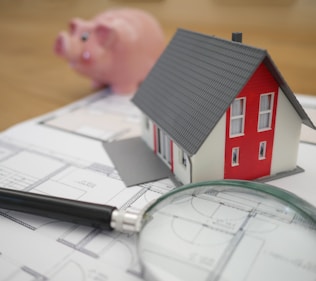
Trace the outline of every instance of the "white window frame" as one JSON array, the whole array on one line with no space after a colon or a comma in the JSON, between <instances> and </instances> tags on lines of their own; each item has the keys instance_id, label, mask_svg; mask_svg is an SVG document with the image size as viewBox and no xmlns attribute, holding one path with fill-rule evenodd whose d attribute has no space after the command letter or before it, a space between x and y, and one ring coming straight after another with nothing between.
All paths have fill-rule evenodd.
<instances>
[{"instance_id":1,"label":"white window frame","mask_svg":"<svg viewBox=\"0 0 316 281\"><path fill-rule=\"evenodd\" d=\"M145 127L147 131L150 129L150 121L148 117L146 115L144 118Z\"/></svg>"},{"instance_id":2,"label":"white window frame","mask_svg":"<svg viewBox=\"0 0 316 281\"><path fill-rule=\"evenodd\" d=\"M244 97L240 97L242 98L236 98L232 104L231 103L230 112L230 137L236 137L244 135L245 114L246 108L246 98ZM238 102L236 101L241 101L243 102L242 106L242 110L241 114L238 114L234 115L233 112L233 107L235 102ZM239 132L234 132L234 127L233 125L234 121L238 121L239 120L240 122L240 130L237 131Z\"/></svg>"},{"instance_id":3,"label":"white window frame","mask_svg":"<svg viewBox=\"0 0 316 281\"><path fill-rule=\"evenodd\" d=\"M232 147L231 162L232 167L239 166L239 160L240 148L238 147L234 147L233 149ZM235 156L236 154L236 158L235 160Z\"/></svg>"},{"instance_id":4,"label":"white window frame","mask_svg":"<svg viewBox=\"0 0 316 281\"><path fill-rule=\"evenodd\" d=\"M183 167L187 167L188 159L188 157L185 151L181 149L179 151L179 159L180 165L181 163Z\"/></svg>"},{"instance_id":5,"label":"white window frame","mask_svg":"<svg viewBox=\"0 0 316 281\"><path fill-rule=\"evenodd\" d=\"M164 131L157 127L157 153L162 160L169 166L171 165L171 156L172 158L171 151L171 147L170 149L171 144L171 140L166 134Z\"/></svg>"},{"instance_id":6,"label":"white window frame","mask_svg":"<svg viewBox=\"0 0 316 281\"><path fill-rule=\"evenodd\" d=\"M267 142L265 141L261 141L259 144L258 159L261 160L267 159L266 158L266 154ZM263 151L261 154L261 149L263 149Z\"/></svg>"},{"instance_id":7,"label":"white window frame","mask_svg":"<svg viewBox=\"0 0 316 281\"><path fill-rule=\"evenodd\" d=\"M265 93L260 95L259 109L258 122L258 132L267 131L267 130L271 130L272 118L274 102L274 93L272 92L270 93ZM270 107L266 109L262 109L262 104L263 100L261 99L266 96L271 96L271 98ZM268 116L268 120L263 123L267 123L267 125L263 126L262 123L262 118L265 118L262 116Z\"/></svg>"}]
</instances>

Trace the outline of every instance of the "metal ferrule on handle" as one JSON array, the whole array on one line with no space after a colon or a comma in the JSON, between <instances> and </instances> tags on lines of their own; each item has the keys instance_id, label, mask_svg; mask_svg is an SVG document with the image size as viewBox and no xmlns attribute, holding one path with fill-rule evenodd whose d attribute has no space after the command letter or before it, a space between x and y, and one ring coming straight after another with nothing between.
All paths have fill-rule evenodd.
<instances>
[{"instance_id":1,"label":"metal ferrule on handle","mask_svg":"<svg viewBox=\"0 0 316 281\"><path fill-rule=\"evenodd\" d=\"M128 212L130 211L118 210L117 209L112 212L112 214L111 227L116 230L122 232L139 232L141 227L141 215L138 213Z\"/></svg>"}]
</instances>

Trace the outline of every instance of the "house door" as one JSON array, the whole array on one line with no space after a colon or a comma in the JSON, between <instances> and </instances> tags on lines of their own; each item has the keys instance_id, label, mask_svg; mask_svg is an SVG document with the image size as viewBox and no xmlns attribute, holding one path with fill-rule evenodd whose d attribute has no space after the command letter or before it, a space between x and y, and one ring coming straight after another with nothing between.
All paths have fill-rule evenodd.
<instances>
[{"instance_id":1,"label":"house door","mask_svg":"<svg viewBox=\"0 0 316 281\"><path fill-rule=\"evenodd\" d=\"M157 128L157 149L157 153L162 160L171 168L172 168L172 142L168 136L166 135L164 131L163 131L159 128Z\"/></svg>"}]
</instances>

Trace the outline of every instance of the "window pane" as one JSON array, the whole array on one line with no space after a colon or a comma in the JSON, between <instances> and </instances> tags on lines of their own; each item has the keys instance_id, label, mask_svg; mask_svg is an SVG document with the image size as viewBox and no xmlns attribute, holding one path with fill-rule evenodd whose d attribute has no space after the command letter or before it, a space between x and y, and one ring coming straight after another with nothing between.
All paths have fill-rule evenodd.
<instances>
[{"instance_id":1,"label":"window pane","mask_svg":"<svg viewBox=\"0 0 316 281\"><path fill-rule=\"evenodd\" d=\"M260 111L264 111L272 109L271 108L271 94L266 94L268 95L262 95L260 99Z\"/></svg>"},{"instance_id":2,"label":"window pane","mask_svg":"<svg viewBox=\"0 0 316 281\"><path fill-rule=\"evenodd\" d=\"M187 157L186 153L182 150L180 152L180 161L185 168L187 165Z\"/></svg>"},{"instance_id":3,"label":"window pane","mask_svg":"<svg viewBox=\"0 0 316 281\"><path fill-rule=\"evenodd\" d=\"M259 130L264 129L270 128L270 112L266 113L260 114L259 119Z\"/></svg>"},{"instance_id":4,"label":"window pane","mask_svg":"<svg viewBox=\"0 0 316 281\"><path fill-rule=\"evenodd\" d=\"M233 148L232 151L232 166L235 166L239 165L239 148Z\"/></svg>"},{"instance_id":5,"label":"window pane","mask_svg":"<svg viewBox=\"0 0 316 281\"><path fill-rule=\"evenodd\" d=\"M148 131L150 127L149 118L148 117L145 117L145 127Z\"/></svg>"},{"instance_id":6,"label":"window pane","mask_svg":"<svg viewBox=\"0 0 316 281\"><path fill-rule=\"evenodd\" d=\"M161 132L159 128L157 128L157 138L158 148L158 152L161 153Z\"/></svg>"},{"instance_id":7,"label":"window pane","mask_svg":"<svg viewBox=\"0 0 316 281\"><path fill-rule=\"evenodd\" d=\"M231 130L230 134L232 135L241 134L243 133L242 128L243 124L243 120L242 118L239 118L231 120L231 126L230 130Z\"/></svg>"},{"instance_id":8,"label":"window pane","mask_svg":"<svg viewBox=\"0 0 316 281\"><path fill-rule=\"evenodd\" d=\"M164 144L165 150L163 157L164 155L164 158L169 162L167 163L171 163L170 145L170 140L168 136L164 134L164 138L165 146Z\"/></svg>"},{"instance_id":9,"label":"window pane","mask_svg":"<svg viewBox=\"0 0 316 281\"><path fill-rule=\"evenodd\" d=\"M259 160L262 160L266 158L266 147L267 143L264 141L265 142L260 142L259 147Z\"/></svg>"},{"instance_id":10,"label":"window pane","mask_svg":"<svg viewBox=\"0 0 316 281\"><path fill-rule=\"evenodd\" d=\"M243 115L243 104L244 100L242 99L235 99L232 105L232 111L231 115L234 116L238 116Z\"/></svg>"}]
</instances>

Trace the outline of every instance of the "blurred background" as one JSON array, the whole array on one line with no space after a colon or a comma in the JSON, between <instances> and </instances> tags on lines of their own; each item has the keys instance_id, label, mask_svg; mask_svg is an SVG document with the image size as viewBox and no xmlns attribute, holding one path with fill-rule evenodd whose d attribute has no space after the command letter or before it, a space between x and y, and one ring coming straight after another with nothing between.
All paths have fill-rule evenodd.
<instances>
[{"instance_id":1,"label":"blurred background","mask_svg":"<svg viewBox=\"0 0 316 281\"><path fill-rule=\"evenodd\" d=\"M170 39L178 27L230 39L232 31L243 31L243 43L267 49L282 74L294 92L316 96L316 0L310 0L129 0L0 0L0 131L26 119L51 111L78 99L86 96L93 92L89 80L79 75L69 68L66 62L55 56L53 49L54 41L59 31L66 29L69 21L72 17L81 17L88 20L108 8L117 7L135 7L143 9L153 14L160 22L166 34L166 44Z\"/></svg>"}]
</instances>

